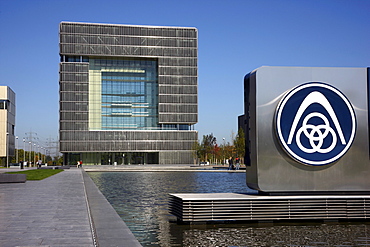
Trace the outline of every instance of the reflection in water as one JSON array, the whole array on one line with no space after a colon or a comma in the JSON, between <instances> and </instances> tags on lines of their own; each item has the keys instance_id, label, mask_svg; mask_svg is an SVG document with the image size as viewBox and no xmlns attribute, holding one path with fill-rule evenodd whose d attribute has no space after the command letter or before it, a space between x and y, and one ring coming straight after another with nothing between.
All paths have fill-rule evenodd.
<instances>
[{"instance_id":1,"label":"reflection in water","mask_svg":"<svg viewBox=\"0 0 370 247\"><path fill-rule=\"evenodd\" d=\"M192 225L180 225L176 223L176 218L168 213L168 193L225 193L229 192L242 193L255 193L245 185L245 173L182 172L116 172L108 173L90 172L90 176L107 199L112 205L143 246L370 246L370 228L369 223L350 223L342 224L338 223L316 224L309 223L299 224L286 223L282 224L216 224Z\"/></svg>"},{"instance_id":2,"label":"reflection in water","mask_svg":"<svg viewBox=\"0 0 370 247\"><path fill-rule=\"evenodd\" d=\"M182 245L185 246L370 246L370 229L369 225L361 223L357 224L342 224L338 223L324 224L312 224L306 223L305 225L293 224L275 224L268 225L259 224L249 225L242 224L232 225L215 225L211 227L198 227L191 229L184 230L183 233Z\"/></svg>"}]
</instances>

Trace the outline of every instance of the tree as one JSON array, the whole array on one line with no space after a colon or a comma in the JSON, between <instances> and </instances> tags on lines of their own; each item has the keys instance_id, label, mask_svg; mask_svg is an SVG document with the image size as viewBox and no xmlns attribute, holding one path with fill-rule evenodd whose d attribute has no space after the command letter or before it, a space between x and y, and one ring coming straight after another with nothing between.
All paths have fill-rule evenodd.
<instances>
[{"instance_id":1,"label":"tree","mask_svg":"<svg viewBox=\"0 0 370 247\"><path fill-rule=\"evenodd\" d=\"M55 156L53 162L54 165L63 165L63 156Z\"/></svg>"},{"instance_id":2,"label":"tree","mask_svg":"<svg viewBox=\"0 0 370 247\"><path fill-rule=\"evenodd\" d=\"M193 146L192 147L193 153L193 157L196 158L200 159L202 161L208 161L211 159L215 159L218 152L219 152L219 148L216 143L216 139L213 135L212 133L208 135L203 135L203 138L201 143L199 143L199 141L194 142Z\"/></svg>"},{"instance_id":3,"label":"tree","mask_svg":"<svg viewBox=\"0 0 370 247\"><path fill-rule=\"evenodd\" d=\"M202 157L202 149L200 143L197 141L195 141L192 146L193 154L193 158L196 159L196 163L198 163L198 159L201 159Z\"/></svg>"},{"instance_id":4,"label":"tree","mask_svg":"<svg viewBox=\"0 0 370 247\"><path fill-rule=\"evenodd\" d=\"M52 163L52 157L49 155L48 154L45 158L45 162L49 164L49 161L51 165Z\"/></svg>"},{"instance_id":5,"label":"tree","mask_svg":"<svg viewBox=\"0 0 370 247\"><path fill-rule=\"evenodd\" d=\"M221 154L221 148L219 147L217 143L216 143L214 147L213 152L214 163L216 163L217 165L218 161L218 160L222 160L221 156L222 152Z\"/></svg>"},{"instance_id":6,"label":"tree","mask_svg":"<svg viewBox=\"0 0 370 247\"><path fill-rule=\"evenodd\" d=\"M18 149L14 151L16 152L15 153L13 157L12 155L10 162L12 163L16 163L17 162L16 158L17 160L17 152L18 154L18 162L26 160L25 159L25 151L22 149Z\"/></svg>"},{"instance_id":7,"label":"tree","mask_svg":"<svg viewBox=\"0 0 370 247\"><path fill-rule=\"evenodd\" d=\"M208 135L203 135L203 138L201 146L202 146L202 150L204 155L204 161L208 161L208 156L212 154L214 152L214 148L216 144L216 137L213 136L213 133L212 133Z\"/></svg>"},{"instance_id":8,"label":"tree","mask_svg":"<svg viewBox=\"0 0 370 247\"><path fill-rule=\"evenodd\" d=\"M236 156L242 159L244 159L245 153L245 136L244 132L242 128L239 128L238 132L234 140L234 145L236 153ZM242 162L240 163L245 163L243 162Z\"/></svg>"},{"instance_id":9,"label":"tree","mask_svg":"<svg viewBox=\"0 0 370 247\"><path fill-rule=\"evenodd\" d=\"M227 142L224 147L224 157L227 159L229 159L229 157L235 157L235 149L233 145L232 145L228 142Z\"/></svg>"}]
</instances>

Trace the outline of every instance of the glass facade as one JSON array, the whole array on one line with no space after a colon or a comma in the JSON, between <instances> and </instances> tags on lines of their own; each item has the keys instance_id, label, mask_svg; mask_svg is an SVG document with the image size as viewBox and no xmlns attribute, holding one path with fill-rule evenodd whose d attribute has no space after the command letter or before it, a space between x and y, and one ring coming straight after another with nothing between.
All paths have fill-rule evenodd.
<instances>
[{"instance_id":1,"label":"glass facade","mask_svg":"<svg viewBox=\"0 0 370 247\"><path fill-rule=\"evenodd\" d=\"M137 60L129 59L89 59L89 93L90 97L89 101L91 105L89 109L89 130L113 130L142 129L144 130L157 129L158 123L158 91L157 64L156 60L143 59Z\"/></svg>"},{"instance_id":2,"label":"glass facade","mask_svg":"<svg viewBox=\"0 0 370 247\"><path fill-rule=\"evenodd\" d=\"M65 164L73 164L81 158L84 164L122 164L121 155L126 157L124 164L130 163L159 164L193 164L192 145L198 138L198 134L194 127L198 120L197 53L197 29L184 27L162 27L62 22L59 29L60 65L59 73L60 115L60 152L64 154Z\"/></svg>"},{"instance_id":3,"label":"glass facade","mask_svg":"<svg viewBox=\"0 0 370 247\"><path fill-rule=\"evenodd\" d=\"M10 101L8 100L0 100L0 109L8 109L9 104L10 106Z\"/></svg>"}]
</instances>

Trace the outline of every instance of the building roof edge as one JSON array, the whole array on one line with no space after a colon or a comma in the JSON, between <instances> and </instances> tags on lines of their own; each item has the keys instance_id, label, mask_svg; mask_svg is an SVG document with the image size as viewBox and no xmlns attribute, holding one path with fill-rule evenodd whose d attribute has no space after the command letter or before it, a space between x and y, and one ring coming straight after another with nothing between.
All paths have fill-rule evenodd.
<instances>
[{"instance_id":1,"label":"building roof edge","mask_svg":"<svg viewBox=\"0 0 370 247\"><path fill-rule=\"evenodd\" d=\"M77 24L94 25L98 25L115 26L125 26L140 27L144 27L161 28L174 28L179 29L177 28L190 29L194 29L199 30L195 27L191 27L175 26L163 26L147 25L143 25L125 24L121 24L103 23L99 23L81 22L65 21L61 21L60 24Z\"/></svg>"}]
</instances>

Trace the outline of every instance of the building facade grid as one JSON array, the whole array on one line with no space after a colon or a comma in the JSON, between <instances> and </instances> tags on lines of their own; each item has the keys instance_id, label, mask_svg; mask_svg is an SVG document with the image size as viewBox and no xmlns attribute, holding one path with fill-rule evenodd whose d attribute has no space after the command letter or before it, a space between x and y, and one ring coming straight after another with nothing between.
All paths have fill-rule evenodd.
<instances>
[{"instance_id":1,"label":"building facade grid","mask_svg":"<svg viewBox=\"0 0 370 247\"><path fill-rule=\"evenodd\" d=\"M64 22L60 23L60 54L61 58L60 67L60 150L65 156L65 163L70 163L79 158L86 158L84 163L105 164L104 159L113 164L114 156L127 157L124 159L116 159L116 163L135 163L135 159L144 163L177 164L192 163L192 145L197 139L197 133L193 126L198 120L197 69L197 28L140 26ZM143 130L136 129L108 130L91 129L91 111L92 107L91 90L91 66L90 61L110 61L118 64L125 60L138 61L155 61L157 69L157 82L155 96L157 125ZM91 158L90 152L98 152L100 156ZM118 114L124 115L126 111L122 111ZM146 109L140 112L147 113Z\"/></svg>"}]
</instances>

